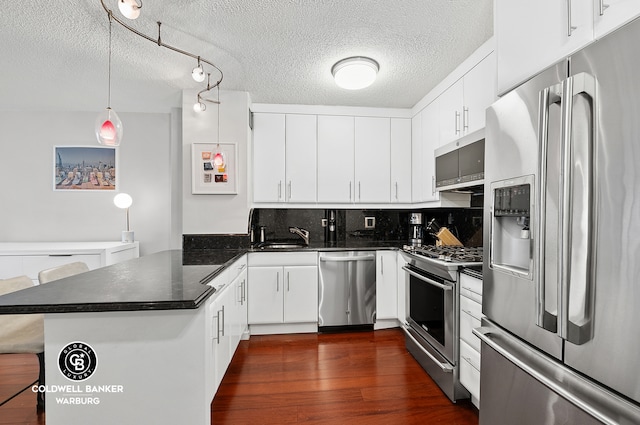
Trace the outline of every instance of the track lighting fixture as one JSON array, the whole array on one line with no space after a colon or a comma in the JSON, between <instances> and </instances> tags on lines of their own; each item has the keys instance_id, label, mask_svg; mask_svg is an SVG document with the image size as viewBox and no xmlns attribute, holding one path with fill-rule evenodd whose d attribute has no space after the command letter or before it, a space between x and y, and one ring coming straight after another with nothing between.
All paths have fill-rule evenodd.
<instances>
[{"instance_id":1,"label":"track lighting fixture","mask_svg":"<svg viewBox=\"0 0 640 425\"><path fill-rule=\"evenodd\" d=\"M118 5L119 9L123 16L129 19L133 20L138 18L140 14L140 10L142 7L142 0L140 0L139 6L136 0L118 0Z\"/></svg>"},{"instance_id":2,"label":"track lighting fixture","mask_svg":"<svg viewBox=\"0 0 640 425\"><path fill-rule=\"evenodd\" d=\"M200 112L206 110L206 102L219 104L219 101L206 97L206 93L220 85L223 79L223 73L216 65L200 56L164 43L161 39L161 22L158 21L158 34L156 38L147 35L130 26L113 14L112 10L107 7L104 0L99 0L108 17L109 21L109 96L107 109L96 119L96 133L99 143L114 146L118 146L122 137L122 124L118 116L110 107L111 58L111 29L113 20L131 32L160 46L197 60L197 65L192 72L192 78L198 82L203 82L206 74L207 80L207 87L197 93L197 100L193 110ZM142 5L142 0L116 0L120 11L126 18L135 19L139 16ZM210 83L210 73L205 73L204 64L214 69L219 74L219 78L214 84Z\"/></svg>"},{"instance_id":3,"label":"track lighting fixture","mask_svg":"<svg viewBox=\"0 0 640 425\"><path fill-rule=\"evenodd\" d=\"M200 62L200 58L198 56L198 63L196 67L192 70L192 78L197 82L203 82L205 78L205 73L203 68Z\"/></svg>"}]
</instances>

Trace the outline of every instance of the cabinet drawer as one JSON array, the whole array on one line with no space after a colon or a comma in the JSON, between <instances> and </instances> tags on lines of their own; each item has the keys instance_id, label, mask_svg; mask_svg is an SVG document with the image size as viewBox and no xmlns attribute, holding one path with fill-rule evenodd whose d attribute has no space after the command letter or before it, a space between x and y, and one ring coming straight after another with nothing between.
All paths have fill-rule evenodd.
<instances>
[{"instance_id":1,"label":"cabinet drawer","mask_svg":"<svg viewBox=\"0 0 640 425\"><path fill-rule=\"evenodd\" d=\"M479 400L480 398L480 353L476 351L463 341L460 342L460 382L471 394Z\"/></svg>"},{"instance_id":2,"label":"cabinet drawer","mask_svg":"<svg viewBox=\"0 0 640 425\"><path fill-rule=\"evenodd\" d=\"M460 293L480 303L482 302L482 280L473 277L464 273L460 273Z\"/></svg>"},{"instance_id":3,"label":"cabinet drawer","mask_svg":"<svg viewBox=\"0 0 640 425\"><path fill-rule=\"evenodd\" d=\"M248 264L250 267L261 266L317 266L317 251L308 251L306 252L271 252L249 253L248 256Z\"/></svg>"},{"instance_id":4,"label":"cabinet drawer","mask_svg":"<svg viewBox=\"0 0 640 425\"><path fill-rule=\"evenodd\" d=\"M74 262L82 262L86 263L90 270L91 270L101 267L101 258L100 254L75 254L71 255L47 255L23 256L23 273L33 280L37 280L40 271Z\"/></svg>"},{"instance_id":5,"label":"cabinet drawer","mask_svg":"<svg viewBox=\"0 0 640 425\"><path fill-rule=\"evenodd\" d=\"M480 339L472 333L472 329L481 326L481 320L482 315L481 310L481 305L476 302L461 295L460 300L460 336L462 340L470 345L479 352L480 350Z\"/></svg>"},{"instance_id":6,"label":"cabinet drawer","mask_svg":"<svg viewBox=\"0 0 640 425\"><path fill-rule=\"evenodd\" d=\"M230 283L237 278L247 267L247 255L243 255L243 256L230 265L227 270L227 278Z\"/></svg>"}]
</instances>

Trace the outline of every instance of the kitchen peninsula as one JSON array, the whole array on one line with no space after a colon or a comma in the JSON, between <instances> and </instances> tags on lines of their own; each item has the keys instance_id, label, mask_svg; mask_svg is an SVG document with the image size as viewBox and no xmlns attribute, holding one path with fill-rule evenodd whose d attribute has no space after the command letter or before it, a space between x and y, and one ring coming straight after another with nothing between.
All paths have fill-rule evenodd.
<instances>
[{"instance_id":1,"label":"kitchen peninsula","mask_svg":"<svg viewBox=\"0 0 640 425\"><path fill-rule=\"evenodd\" d=\"M44 313L45 326L45 353L46 375L46 394L46 418L48 424L138 424L143 423L166 424L211 424L210 405L214 394L211 323L208 319L209 307L224 287L213 287L212 283L243 252L229 251L210 252L209 265L183 265L183 251L176 250L157 253L13 293L0 297L0 314Z\"/></svg>"}]
</instances>

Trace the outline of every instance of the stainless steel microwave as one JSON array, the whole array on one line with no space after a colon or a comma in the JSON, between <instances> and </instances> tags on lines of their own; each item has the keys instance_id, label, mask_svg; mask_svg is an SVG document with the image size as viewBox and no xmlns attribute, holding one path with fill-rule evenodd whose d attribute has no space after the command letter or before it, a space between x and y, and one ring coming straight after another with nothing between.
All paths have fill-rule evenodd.
<instances>
[{"instance_id":1,"label":"stainless steel microwave","mask_svg":"<svg viewBox=\"0 0 640 425\"><path fill-rule=\"evenodd\" d=\"M458 189L482 184L484 177L484 128L439 148L435 152L435 170L436 190L441 191Z\"/></svg>"}]
</instances>

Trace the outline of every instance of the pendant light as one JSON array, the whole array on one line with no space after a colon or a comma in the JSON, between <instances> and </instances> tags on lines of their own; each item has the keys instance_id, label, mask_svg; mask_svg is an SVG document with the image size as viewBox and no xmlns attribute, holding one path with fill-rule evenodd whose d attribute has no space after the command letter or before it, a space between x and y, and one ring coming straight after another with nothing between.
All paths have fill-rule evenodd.
<instances>
[{"instance_id":1,"label":"pendant light","mask_svg":"<svg viewBox=\"0 0 640 425\"><path fill-rule=\"evenodd\" d=\"M138 6L137 0L118 0L118 5L119 9L123 16L129 19L133 20L138 18L140 14L140 10L142 7L142 0Z\"/></svg>"},{"instance_id":2,"label":"pendant light","mask_svg":"<svg viewBox=\"0 0 640 425\"><path fill-rule=\"evenodd\" d=\"M122 123L116 112L112 110L110 106L111 84L111 62L112 40L112 14L109 12L109 39L108 62L108 105L105 111L102 112L97 116L95 124L95 132L98 142L103 145L112 146L119 146L122 138L123 132Z\"/></svg>"}]
</instances>

